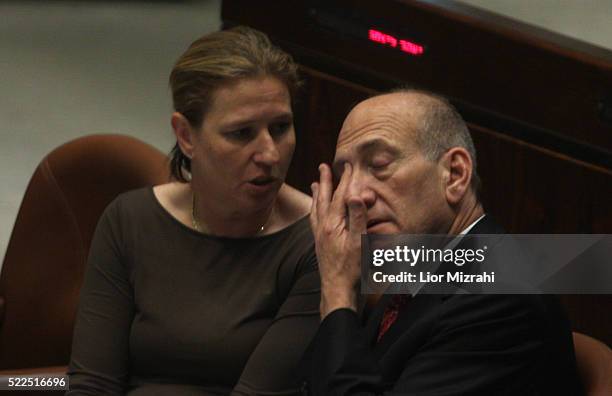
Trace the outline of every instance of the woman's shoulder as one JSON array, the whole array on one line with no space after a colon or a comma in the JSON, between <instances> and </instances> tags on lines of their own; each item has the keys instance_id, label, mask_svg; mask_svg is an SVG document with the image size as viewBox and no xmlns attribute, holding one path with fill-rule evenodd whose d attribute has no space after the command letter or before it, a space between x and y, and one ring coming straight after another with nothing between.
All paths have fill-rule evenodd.
<instances>
[{"instance_id":1,"label":"woman's shoulder","mask_svg":"<svg viewBox=\"0 0 612 396\"><path fill-rule=\"evenodd\" d=\"M279 192L277 210L281 213L283 225L281 230L276 232L277 240L279 244L279 250L291 251L296 254L301 255L309 255L310 250L313 250L314 240L312 233L308 216L310 212L312 199L307 195L292 187L285 184Z\"/></svg>"},{"instance_id":2,"label":"woman's shoulder","mask_svg":"<svg viewBox=\"0 0 612 396\"><path fill-rule=\"evenodd\" d=\"M154 186L152 190L154 197L162 207L172 214L178 211L184 211L184 207L189 207L191 203L191 191L188 184L176 182L171 182Z\"/></svg>"},{"instance_id":3,"label":"woman's shoulder","mask_svg":"<svg viewBox=\"0 0 612 396\"><path fill-rule=\"evenodd\" d=\"M277 209L285 227L295 223L302 219L310 213L312 202L312 198L293 187L292 187L287 184L283 184L279 192L277 200L278 204Z\"/></svg>"},{"instance_id":4,"label":"woman's shoulder","mask_svg":"<svg viewBox=\"0 0 612 396\"><path fill-rule=\"evenodd\" d=\"M139 219L142 217L149 217L152 212L158 211L160 206L166 208L165 201L172 201L170 192L174 183L168 183L163 185L151 186L146 186L126 191L119 194L115 199L110 202L105 211L105 215L115 218L130 219ZM162 191L161 195L158 191Z\"/></svg>"},{"instance_id":5,"label":"woman's shoulder","mask_svg":"<svg viewBox=\"0 0 612 396\"><path fill-rule=\"evenodd\" d=\"M150 202L151 191L152 187L148 186L149 187L142 187L122 192L115 197L107 206L105 212L108 214L115 214L117 215L125 212L129 213L133 211L134 208L142 207L144 202Z\"/></svg>"}]
</instances>

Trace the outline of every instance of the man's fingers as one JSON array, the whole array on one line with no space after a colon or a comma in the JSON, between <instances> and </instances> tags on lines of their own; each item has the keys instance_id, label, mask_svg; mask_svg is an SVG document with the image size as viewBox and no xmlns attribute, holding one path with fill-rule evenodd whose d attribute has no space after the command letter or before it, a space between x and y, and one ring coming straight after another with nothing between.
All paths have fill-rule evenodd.
<instances>
[{"instance_id":1,"label":"man's fingers","mask_svg":"<svg viewBox=\"0 0 612 396\"><path fill-rule=\"evenodd\" d=\"M315 182L311 184L311 189L313 196L311 207L310 218L310 222L312 230L315 231L317 227L318 223L318 215L317 213L318 209L317 205L319 185Z\"/></svg>"},{"instance_id":2,"label":"man's fingers","mask_svg":"<svg viewBox=\"0 0 612 396\"><path fill-rule=\"evenodd\" d=\"M349 231L352 235L360 237L360 235L366 233L367 221L367 209L365 204L362 199L358 198L351 198L348 203Z\"/></svg>"},{"instance_id":3,"label":"man's fingers","mask_svg":"<svg viewBox=\"0 0 612 396\"><path fill-rule=\"evenodd\" d=\"M332 191L333 187L332 182L332 176L331 171L328 165L323 163L319 167L320 175L320 179L318 187L317 210L318 211L317 216L326 216L330 202L332 198Z\"/></svg>"},{"instance_id":4,"label":"man's fingers","mask_svg":"<svg viewBox=\"0 0 612 396\"><path fill-rule=\"evenodd\" d=\"M351 177L352 172L352 168L350 164L345 163L343 172L338 186L335 191L331 202L330 209L331 212L330 215L337 216L343 218L347 215L346 210L345 198L348 187Z\"/></svg>"}]
</instances>

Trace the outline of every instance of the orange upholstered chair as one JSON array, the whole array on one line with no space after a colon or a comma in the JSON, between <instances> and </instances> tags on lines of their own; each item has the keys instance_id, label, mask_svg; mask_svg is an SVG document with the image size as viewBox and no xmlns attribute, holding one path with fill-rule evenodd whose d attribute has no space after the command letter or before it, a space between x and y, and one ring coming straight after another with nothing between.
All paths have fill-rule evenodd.
<instances>
[{"instance_id":1,"label":"orange upholstered chair","mask_svg":"<svg viewBox=\"0 0 612 396\"><path fill-rule=\"evenodd\" d=\"M576 357L579 372L585 389L586 395L591 396L608 396L612 395L612 350L605 344L595 339L580 333L573 333Z\"/></svg>"},{"instance_id":2,"label":"orange upholstered chair","mask_svg":"<svg viewBox=\"0 0 612 396\"><path fill-rule=\"evenodd\" d=\"M0 278L0 370L7 371L39 372L62 371L69 361L72 335L79 294L89 247L96 224L104 208L120 193L135 188L169 181L165 155L151 146L131 137L116 135L93 135L76 139L55 149L42 160L31 179L21 205L6 253Z\"/></svg>"}]
</instances>

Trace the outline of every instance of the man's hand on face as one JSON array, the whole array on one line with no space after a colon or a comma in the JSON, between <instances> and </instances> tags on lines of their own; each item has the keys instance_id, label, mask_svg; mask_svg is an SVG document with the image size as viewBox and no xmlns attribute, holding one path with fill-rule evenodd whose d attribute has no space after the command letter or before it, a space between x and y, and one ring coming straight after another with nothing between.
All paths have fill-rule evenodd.
<instances>
[{"instance_id":1,"label":"man's hand on face","mask_svg":"<svg viewBox=\"0 0 612 396\"><path fill-rule=\"evenodd\" d=\"M350 196L348 187L351 179L352 169L351 164L346 164L337 189L333 191L331 168L323 163L319 168L320 172L320 182L312 184L313 198L310 220L315 238L317 256L321 280L321 319L338 308L348 308L357 311L357 289L360 277L361 235L366 232L367 217L365 204L359 196Z\"/></svg>"}]
</instances>

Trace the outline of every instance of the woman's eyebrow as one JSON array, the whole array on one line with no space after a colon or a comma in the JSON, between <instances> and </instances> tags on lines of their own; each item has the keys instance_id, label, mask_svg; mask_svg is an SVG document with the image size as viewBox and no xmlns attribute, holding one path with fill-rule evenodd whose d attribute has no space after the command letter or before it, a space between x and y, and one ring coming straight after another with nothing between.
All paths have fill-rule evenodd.
<instances>
[{"instance_id":1,"label":"woman's eyebrow","mask_svg":"<svg viewBox=\"0 0 612 396\"><path fill-rule=\"evenodd\" d=\"M247 126L251 124L255 121L255 118L246 118L244 119L236 119L221 123L221 129L227 129L225 130L235 129L239 129L243 127ZM270 121L275 122L293 122L293 114L290 112L285 112L275 116L270 119Z\"/></svg>"},{"instance_id":2,"label":"woman's eyebrow","mask_svg":"<svg viewBox=\"0 0 612 396\"><path fill-rule=\"evenodd\" d=\"M279 114L279 115L272 118L272 120L291 121L293 120L293 113L291 112L287 112L285 113Z\"/></svg>"}]
</instances>

